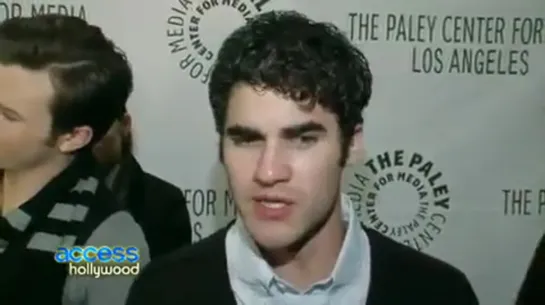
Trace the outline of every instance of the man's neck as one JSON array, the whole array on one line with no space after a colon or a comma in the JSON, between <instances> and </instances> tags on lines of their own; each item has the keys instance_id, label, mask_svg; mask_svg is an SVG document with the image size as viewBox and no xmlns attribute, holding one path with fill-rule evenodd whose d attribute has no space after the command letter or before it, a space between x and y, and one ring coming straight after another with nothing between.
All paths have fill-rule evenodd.
<instances>
[{"instance_id":1,"label":"man's neck","mask_svg":"<svg viewBox=\"0 0 545 305\"><path fill-rule=\"evenodd\" d=\"M342 218L341 207L338 202L327 221L316 234L309 239L304 245L295 252L287 253L270 253L270 256L274 256L286 262L273 267L274 271L283 279L287 281L296 288L302 291L307 290L313 284L330 276L334 268L341 250L346 232L346 226Z\"/></svg>"},{"instance_id":2,"label":"man's neck","mask_svg":"<svg viewBox=\"0 0 545 305\"><path fill-rule=\"evenodd\" d=\"M74 157L60 157L32 168L16 171L5 170L0 178L0 211L3 216L16 209L36 195L42 189L56 176L64 170L72 161Z\"/></svg>"}]
</instances>

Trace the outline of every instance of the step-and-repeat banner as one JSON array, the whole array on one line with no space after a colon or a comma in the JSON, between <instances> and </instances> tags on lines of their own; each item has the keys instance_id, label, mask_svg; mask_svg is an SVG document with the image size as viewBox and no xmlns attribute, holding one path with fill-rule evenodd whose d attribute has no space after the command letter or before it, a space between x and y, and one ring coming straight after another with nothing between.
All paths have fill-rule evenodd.
<instances>
[{"instance_id":1,"label":"step-and-repeat banner","mask_svg":"<svg viewBox=\"0 0 545 305\"><path fill-rule=\"evenodd\" d=\"M135 71L136 88L129 107L135 122L138 158L146 169L179 186L187 197L195 240L201 240L234 218L234 203L227 189L223 173L217 161L218 145L206 92L209 70L222 39L249 17L272 9L294 9L320 20L332 22L344 30L346 34L368 56L375 77L374 92L370 106L366 112L365 141L367 150L365 162L347 169L343 189L354 200L356 212L369 226L400 242L449 262L466 272L483 305L512 305L535 246L545 227L545 2L541 0L412 0L339 0L158 0L152 1L114 0L0 1L0 19L52 12L79 16L98 25L126 51Z\"/></svg>"}]
</instances>

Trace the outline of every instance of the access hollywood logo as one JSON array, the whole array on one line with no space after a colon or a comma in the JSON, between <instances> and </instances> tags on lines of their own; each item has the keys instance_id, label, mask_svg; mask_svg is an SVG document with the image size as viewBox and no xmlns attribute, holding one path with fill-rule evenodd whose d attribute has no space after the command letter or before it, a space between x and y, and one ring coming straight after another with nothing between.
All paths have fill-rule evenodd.
<instances>
[{"instance_id":1,"label":"access hollywood logo","mask_svg":"<svg viewBox=\"0 0 545 305\"><path fill-rule=\"evenodd\" d=\"M271 0L177 0L175 5L171 7L170 14L167 20L167 29L166 33L170 52L176 59L179 68L192 78L204 84L208 83L210 70L211 66L214 61L219 44L226 37L217 37L217 30L225 31L216 26L216 30L206 30L208 25L213 25L214 22L222 22L221 18L227 18L235 14L240 16L241 23L257 14L262 13ZM212 43L217 43L218 46L212 46Z\"/></svg>"},{"instance_id":2,"label":"access hollywood logo","mask_svg":"<svg viewBox=\"0 0 545 305\"><path fill-rule=\"evenodd\" d=\"M73 247L61 247L57 249L54 258L56 262L68 265L68 274L74 276L90 276L96 278L104 276L118 276L122 275L129 276L134 276L138 274L140 270L140 256L138 248L132 246L128 247L116 246L112 247L106 246L94 247L96 246L88 246L82 247L77 246Z\"/></svg>"},{"instance_id":3,"label":"access hollywood logo","mask_svg":"<svg viewBox=\"0 0 545 305\"><path fill-rule=\"evenodd\" d=\"M351 199L358 216L365 225L395 240L418 250L422 250L428 247L442 232L447 220L447 216L450 209L450 192L442 172L433 161L425 158L423 154L400 149L392 151L387 151L377 155L352 169L348 168L343 185L343 190Z\"/></svg>"}]
</instances>

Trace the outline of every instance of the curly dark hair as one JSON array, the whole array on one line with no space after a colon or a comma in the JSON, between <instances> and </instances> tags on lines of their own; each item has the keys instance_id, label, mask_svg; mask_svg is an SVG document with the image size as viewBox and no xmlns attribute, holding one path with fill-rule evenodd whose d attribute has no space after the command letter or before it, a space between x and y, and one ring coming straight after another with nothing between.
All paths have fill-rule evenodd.
<instances>
[{"instance_id":1,"label":"curly dark hair","mask_svg":"<svg viewBox=\"0 0 545 305\"><path fill-rule=\"evenodd\" d=\"M89 125L93 130L93 138L88 148L103 137L116 119L122 116L126 108L126 103L133 89L133 74L125 54L109 39L105 36L100 28L90 24L80 18L55 14L47 14L31 17L23 17L8 19L0 23L0 65L18 65L26 69L37 71L43 70L48 72L55 90L55 95L50 106L53 122L51 137L71 130L75 127Z\"/></svg>"},{"instance_id":2,"label":"curly dark hair","mask_svg":"<svg viewBox=\"0 0 545 305\"><path fill-rule=\"evenodd\" d=\"M317 103L337 116L343 140L343 148L345 153L356 125L363 122L362 110L368 105L371 96L372 76L367 59L362 52L350 43L337 27L330 23L316 22L295 11L272 11L257 15L227 37L220 49L215 63L212 68L208 90L209 98L214 115L217 132L223 137L224 128L229 97L234 86L243 83L274 91L299 103L304 103L312 108Z\"/></svg>"}]
</instances>

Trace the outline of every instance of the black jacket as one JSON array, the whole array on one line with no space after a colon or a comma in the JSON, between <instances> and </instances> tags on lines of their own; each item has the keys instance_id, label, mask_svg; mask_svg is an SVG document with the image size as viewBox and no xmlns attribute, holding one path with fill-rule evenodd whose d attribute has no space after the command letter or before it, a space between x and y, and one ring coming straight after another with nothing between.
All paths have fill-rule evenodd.
<instances>
[{"instance_id":1,"label":"black jacket","mask_svg":"<svg viewBox=\"0 0 545 305\"><path fill-rule=\"evenodd\" d=\"M536 249L533 257L528 269L517 299L517 305L540 305L545 304L545 234L541 239Z\"/></svg>"},{"instance_id":2,"label":"black jacket","mask_svg":"<svg viewBox=\"0 0 545 305\"><path fill-rule=\"evenodd\" d=\"M376 231L365 229L370 241L371 253L371 278L367 305L477 305L478 301L472 288L464 274L450 265L385 237ZM237 305L231 289L228 276L225 246L227 227L194 245L177 251L151 262L132 286L127 305Z\"/></svg>"},{"instance_id":3,"label":"black jacket","mask_svg":"<svg viewBox=\"0 0 545 305\"><path fill-rule=\"evenodd\" d=\"M121 202L122 206L128 210L143 230L150 249L150 254L152 259L159 256L191 243L192 234L190 218L184 196L181 190L172 184L144 171L135 158L131 157L121 164L118 178L125 181L119 189L114 188L114 192ZM122 190L126 195L121 200L119 195Z\"/></svg>"}]
</instances>

